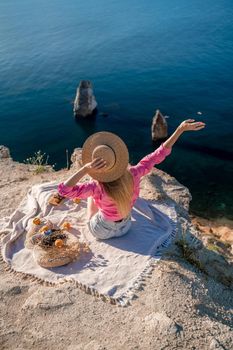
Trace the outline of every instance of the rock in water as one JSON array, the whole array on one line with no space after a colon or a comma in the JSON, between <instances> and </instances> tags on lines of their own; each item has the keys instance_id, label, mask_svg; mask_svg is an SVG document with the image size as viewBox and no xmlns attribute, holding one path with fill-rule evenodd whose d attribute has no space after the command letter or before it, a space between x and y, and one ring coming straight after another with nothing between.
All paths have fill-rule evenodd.
<instances>
[{"instance_id":1,"label":"rock in water","mask_svg":"<svg viewBox=\"0 0 233 350\"><path fill-rule=\"evenodd\" d=\"M76 117L86 117L91 116L96 113L97 109L97 103L95 97L93 93L92 83L91 82L86 80L82 80L79 85L78 89L77 90L76 97L74 102L74 106L73 110Z\"/></svg>"},{"instance_id":2,"label":"rock in water","mask_svg":"<svg viewBox=\"0 0 233 350\"><path fill-rule=\"evenodd\" d=\"M165 118L159 110L157 110L155 116L153 117L151 129L152 135L152 140L155 141L159 139L163 139L163 138L167 137L167 123Z\"/></svg>"}]
</instances>

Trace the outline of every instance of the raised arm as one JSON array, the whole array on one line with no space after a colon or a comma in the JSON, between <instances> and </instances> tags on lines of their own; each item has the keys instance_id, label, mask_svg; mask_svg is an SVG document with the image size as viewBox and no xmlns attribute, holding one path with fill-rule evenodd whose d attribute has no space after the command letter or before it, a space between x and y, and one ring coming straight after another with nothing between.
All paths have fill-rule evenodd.
<instances>
[{"instance_id":1,"label":"raised arm","mask_svg":"<svg viewBox=\"0 0 233 350\"><path fill-rule=\"evenodd\" d=\"M196 131L201 129L205 127L205 123L201 122L193 122L196 120L192 119L187 119L180 124L172 135L163 143L164 147L169 148L171 148L181 135L183 132L188 131Z\"/></svg>"},{"instance_id":2,"label":"raised arm","mask_svg":"<svg viewBox=\"0 0 233 350\"><path fill-rule=\"evenodd\" d=\"M153 152L141 159L139 163L135 166L130 167L132 173L136 176L140 177L145 175L149 173L152 169L154 165L162 162L172 151L172 147L184 131L199 130L205 127L205 123L201 122L194 122L194 119L187 119L181 123L170 137L164 142Z\"/></svg>"},{"instance_id":3,"label":"raised arm","mask_svg":"<svg viewBox=\"0 0 233 350\"><path fill-rule=\"evenodd\" d=\"M70 198L74 199L75 198L82 198L82 199L95 195L98 190L97 182L95 181L84 182L82 183L78 182L82 177L86 175L89 168L93 168L101 171L101 169L105 167L106 163L102 158L96 158L91 162L86 164L71 176L64 182L59 184L58 187L58 192L61 196Z\"/></svg>"},{"instance_id":4,"label":"raised arm","mask_svg":"<svg viewBox=\"0 0 233 350\"><path fill-rule=\"evenodd\" d=\"M90 168L92 168L96 170L99 169L101 172L101 169L105 167L106 163L102 158L95 158L92 162L88 163L87 163L82 167L74 174L69 177L64 183L64 185L71 187L75 185L80 179L86 175L87 175L89 167Z\"/></svg>"},{"instance_id":5,"label":"raised arm","mask_svg":"<svg viewBox=\"0 0 233 350\"><path fill-rule=\"evenodd\" d=\"M140 160L138 164L134 166L130 166L129 171L135 176L140 178L141 177L149 173L152 169L155 164L158 164L162 162L171 152L171 148L164 147L164 144L161 144L155 151L147 155Z\"/></svg>"}]
</instances>

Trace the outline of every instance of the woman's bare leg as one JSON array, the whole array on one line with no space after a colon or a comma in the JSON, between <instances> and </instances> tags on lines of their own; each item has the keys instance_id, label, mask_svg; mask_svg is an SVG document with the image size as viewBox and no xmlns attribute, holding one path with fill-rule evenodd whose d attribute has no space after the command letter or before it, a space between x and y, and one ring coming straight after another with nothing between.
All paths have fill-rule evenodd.
<instances>
[{"instance_id":1,"label":"woman's bare leg","mask_svg":"<svg viewBox=\"0 0 233 350\"><path fill-rule=\"evenodd\" d=\"M88 197L87 202L87 219L90 220L93 215L97 212L98 212L98 209L95 204L92 197Z\"/></svg>"}]
</instances>

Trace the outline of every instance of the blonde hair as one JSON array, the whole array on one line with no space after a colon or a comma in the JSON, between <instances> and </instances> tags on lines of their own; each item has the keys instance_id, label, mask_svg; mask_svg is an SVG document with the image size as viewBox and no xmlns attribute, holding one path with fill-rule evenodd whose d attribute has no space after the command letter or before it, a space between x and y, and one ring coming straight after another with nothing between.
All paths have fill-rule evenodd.
<instances>
[{"instance_id":1,"label":"blonde hair","mask_svg":"<svg viewBox=\"0 0 233 350\"><path fill-rule=\"evenodd\" d=\"M110 182L100 183L103 185L104 189L106 192L111 198L115 203L119 211L123 217L126 217L129 213L131 209L131 202L133 195L133 177L129 170L127 169L123 175L118 179L114 181Z\"/></svg>"}]
</instances>

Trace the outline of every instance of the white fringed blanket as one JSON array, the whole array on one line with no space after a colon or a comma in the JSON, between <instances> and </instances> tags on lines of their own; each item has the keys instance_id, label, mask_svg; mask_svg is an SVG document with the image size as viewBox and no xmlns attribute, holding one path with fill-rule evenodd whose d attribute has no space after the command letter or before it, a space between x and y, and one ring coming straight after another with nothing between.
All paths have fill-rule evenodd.
<instances>
[{"instance_id":1,"label":"white fringed blanket","mask_svg":"<svg viewBox=\"0 0 233 350\"><path fill-rule=\"evenodd\" d=\"M128 233L124 236L103 241L97 241L89 231L86 222L86 201L82 200L80 204L76 204L67 198L60 207L53 207L47 203L50 193L56 190L58 184L53 182L33 186L6 224L2 218L0 230L6 233L1 242L1 250L3 259L12 270L33 276L41 280L56 284L62 282L68 281L75 284L88 293L98 296L113 303L117 303L123 306L128 304L141 284L143 279L151 270L156 262L160 258L163 246L167 246L176 232L177 215L173 204L159 201L155 202L147 201L141 198L137 200L132 211L132 226ZM62 267L47 269L40 267L35 261L31 250L24 247L25 233L35 216L41 216L59 225L66 220L72 224L72 233L78 235L79 239L88 243L91 249L91 253L87 253L77 261Z\"/></svg>"}]
</instances>

